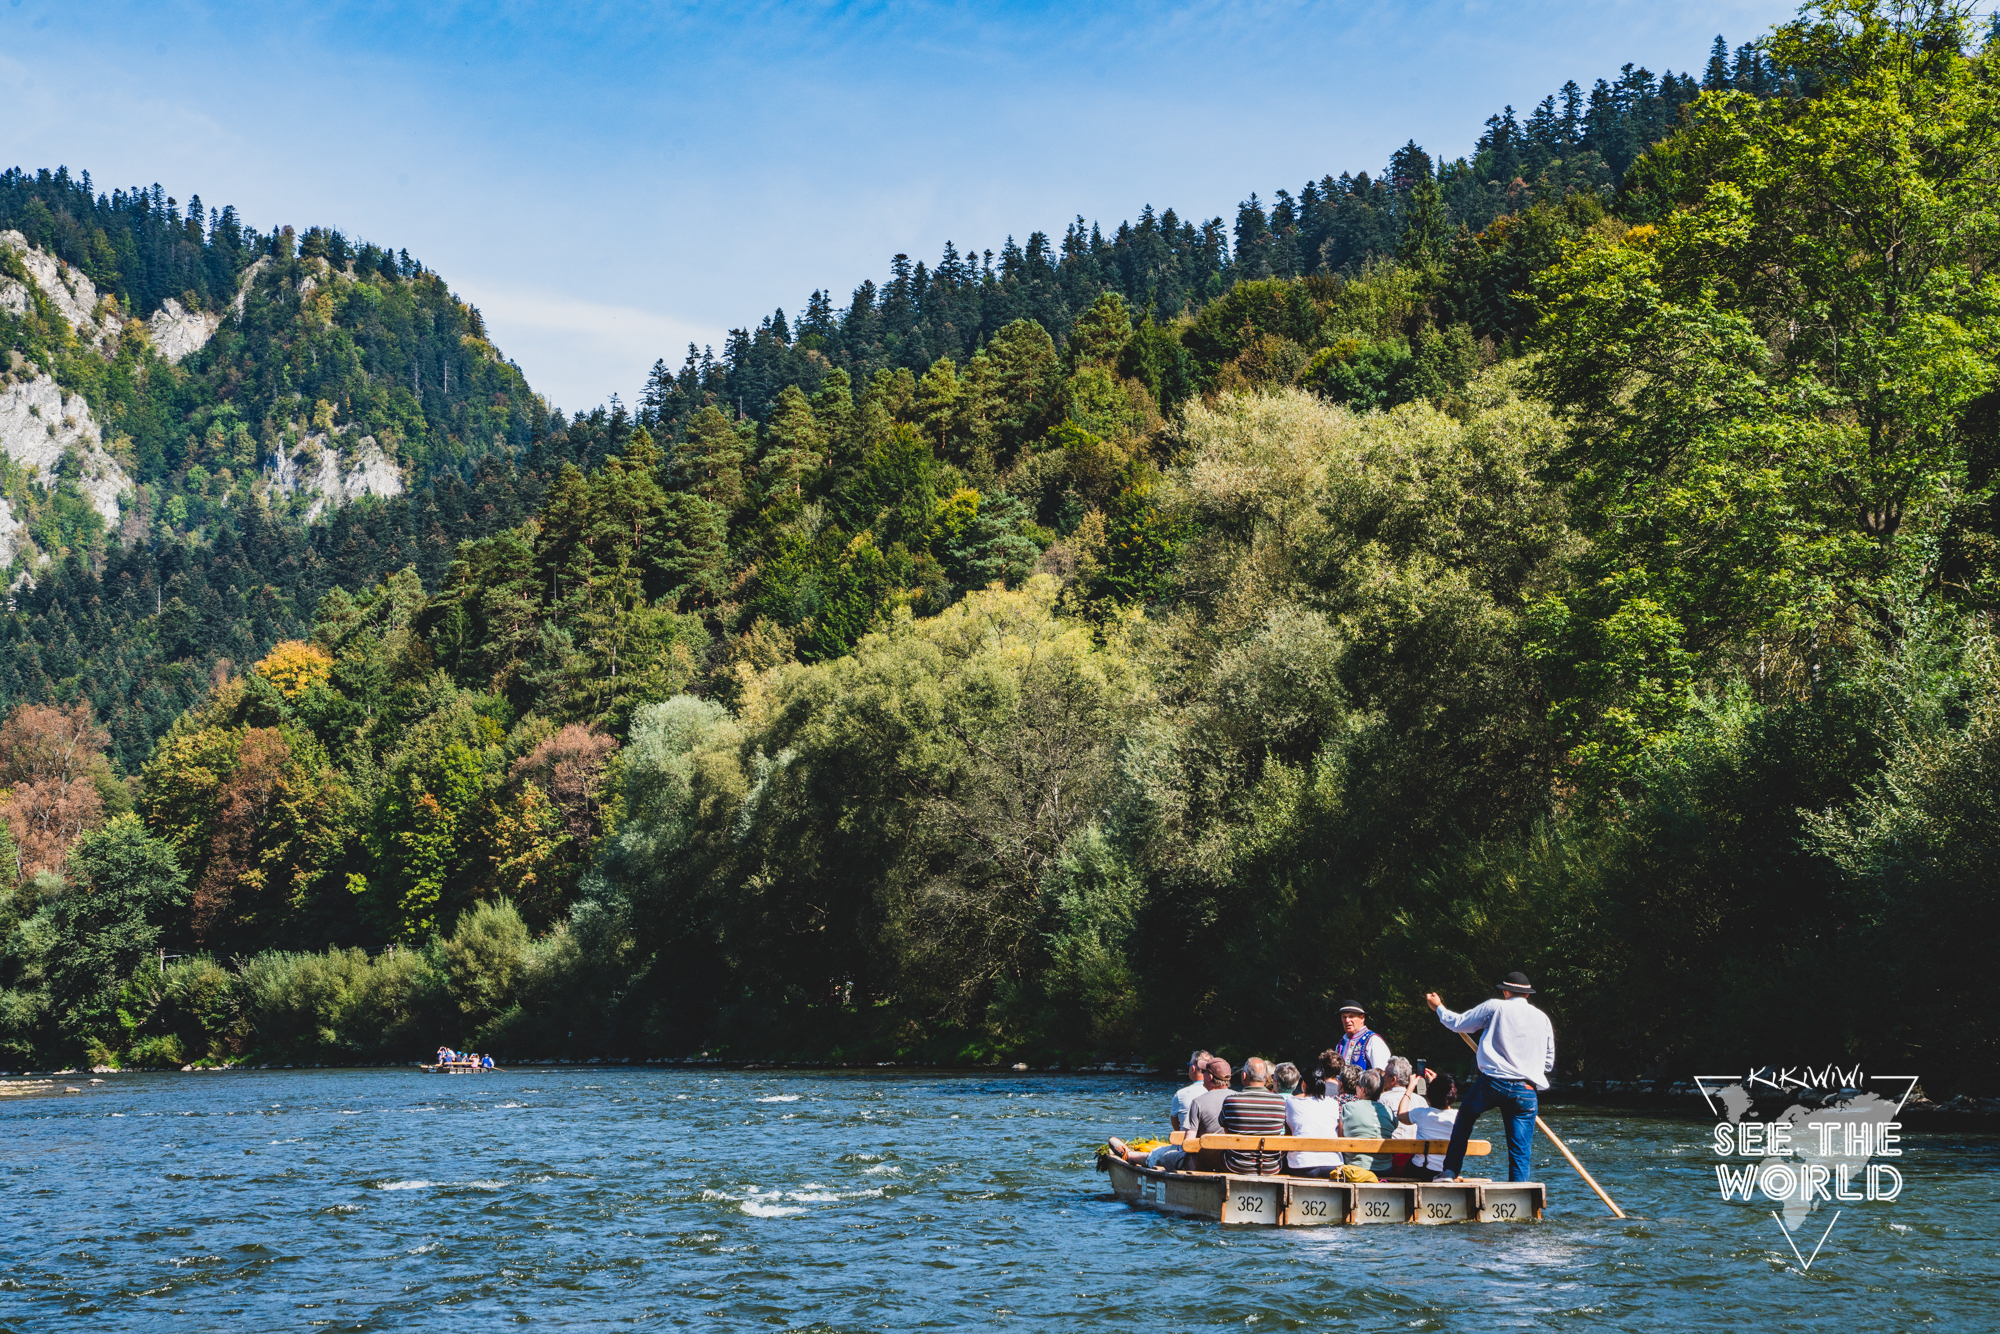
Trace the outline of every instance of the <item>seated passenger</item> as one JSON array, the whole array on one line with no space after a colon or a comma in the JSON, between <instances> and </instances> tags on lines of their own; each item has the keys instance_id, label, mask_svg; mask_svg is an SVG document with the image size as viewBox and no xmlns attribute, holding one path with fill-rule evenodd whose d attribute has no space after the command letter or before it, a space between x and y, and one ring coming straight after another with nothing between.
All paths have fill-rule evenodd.
<instances>
[{"instance_id":1,"label":"seated passenger","mask_svg":"<svg viewBox=\"0 0 2000 1334\"><path fill-rule=\"evenodd\" d=\"M1261 1057L1252 1057L1246 1062L1243 1089L1227 1096L1221 1111L1221 1129L1229 1135L1282 1137L1286 1132L1286 1099L1270 1088L1272 1066ZM1231 1149L1223 1153L1224 1170L1233 1174L1256 1175L1279 1175L1283 1166L1283 1154L1281 1150Z\"/></svg>"},{"instance_id":2,"label":"seated passenger","mask_svg":"<svg viewBox=\"0 0 2000 1334\"><path fill-rule=\"evenodd\" d=\"M1288 1100L1299 1093L1302 1082L1301 1073L1298 1066L1290 1062L1282 1062L1273 1068L1274 1091Z\"/></svg>"},{"instance_id":3,"label":"seated passenger","mask_svg":"<svg viewBox=\"0 0 2000 1334\"><path fill-rule=\"evenodd\" d=\"M1221 1132L1220 1111L1228 1094L1233 1072L1229 1062L1219 1057L1210 1057L1203 1068L1205 1092L1190 1104L1185 1127L1189 1137ZM1191 1170L1198 1166L1178 1145L1165 1144L1146 1152L1130 1149L1120 1138L1112 1137L1106 1142L1110 1152L1133 1165L1155 1167L1167 1170ZM1203 1170L1220 1170L1220 1153L1213 1153L1211 1160L1216 1166Z\"/></svg>"},{"instance_id":4,"label":"seated passenger","mask_svg":"<svg viewBox=\"0 0 2000 1334\"><path fill-rule=\"evenodd\" d=\"M1453 1105L1456 1100L1456 1081L1448 1073L1427 1073L1426 1103L1404 1113L1400 1119L1410 1126L1413 1138L1432 1141L1449 1141L1457 1115ZM1412 1174L1420 1180L1431 1180L1439 1174L1443 1166L1443 1152L1417 1156L1412 1164Z\"/></svg>"},{"instance_id":5,"label":"seated passenger","mask_svg":"<svg viewBox=\"0 0 2000 1334\"><path fill-rule=\"evenodd\" d=\"M1399 1116L1408 1106L1421 1104L1421 1100L1411 1092L1412 1070L1410 1061L1404 1057L1392 1057L1382 1073L1381 1089L1376 1098L1390 1109L1391 1114Z\"/></svg>"},{"instance_id":6,"label":"seated passenger","mask_svg":"<svg viewBox=\"0 0 2000 1334\"><path fill-rule=\"evenodd\" d=\"M1341 1103L1335 1095L1332 1071L1321 1065L1304 1082L1302 1093L1289 1099L1286 1122L1288 1134L1301 1137L1339 1138L1341 1134ZM1344 1163L1343 1155L1336 1152L1302 1151L1287 1151L1287 1175L1324 1178L1338 1170Z\"/></svg>"},{"instance_id":7,"label":"seated passenger","mask_svg":"<svg viewBox=\"0 0 2000 1334\"><path fill-rule=\"evenodd\" d=\"M1342 1108L1342 1137L1365 1139L1387 1139L1392 1137L1396 1126L1395 1119L1384 1105L1375 1099L1381 1088L1381 1071L1363 1070L1357 1076L1355 1097ZM1391 1154L1348 1154L1348 1164L1380 1175L1388 1169Z\"/></svg>"},{"instance_id":8,"label":"seated passenger","mask_svg":"<svg viewBox=\"0 0 2000 1334\"><path fill-rule=\"evenodd\" d=\"M1198 1050L1191 1055L1187 1068L1188 1084L1176 1090L1170 1104L1170 1129L1178 1131L1187 1129L1187 1113L1193 1101L1208 1090L1203 1071L1212 1054L1205 1050Z\"/></svg>"},{"instance_id":9,"label":"seated passenger","mask_svg":"<svg viewBox=\"0 0 2000 1334\"><path fill-rule=\"evenodd\" d=\"M1383 1073L1382 1089L1376 1098L1397 1122L1392 1138L1402 1139L1417 1138L1414 1129L1402 1121L1401 1116L1408 1108L1423 1106L1423 1100L1413 1092L1413 1071L1408 1057L1392 1057ZM1394 1154L1388 1176L1408 1176L1412 1154Z\"/></svg>"},{"instance_id":10,"label":"seated passenger","mask_svg":"<svg viewBox=\"0 0 2000 1334\"><path fill-rule=\"evenodd\" d=\"M1340 1083L1340 1074L1342 1065L1335 1050L1329 1049L1321 1052L1316 1059L1315 1066L1327 1072L1327 1096L1334 1098L1338 1101L1345 1101L1344 1092Z\"/></svg>"}]
</instances>

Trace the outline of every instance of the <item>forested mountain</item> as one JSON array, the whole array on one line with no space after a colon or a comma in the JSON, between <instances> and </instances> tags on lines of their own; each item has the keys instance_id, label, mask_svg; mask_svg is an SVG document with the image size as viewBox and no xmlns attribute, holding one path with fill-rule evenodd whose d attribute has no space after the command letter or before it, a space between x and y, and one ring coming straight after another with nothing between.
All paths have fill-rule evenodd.
<instances>
[{"instance_id":1,"label":"forested mountain","mask_svg":"<svg viewBox=\"0 0 2000 1334\"><path fill-rule=\"evenodd\" d=\"M922 374L940 356L964 363L1009 323L1028 318L1061 341L1074 320L1107 291L1121 296L1134 317L1165 323L1216 298L1241 279L1353 275L1370 262L1400 255L1413 222L1419 230L1410 243L1432 256L1472 244L1500 216L1581 193L1609 193L1644 147L1661 137L1704 88L1771 96L1796 84L1796 73L1779 70L1758 44L1730 50L1719 36L1702 78L1625 65L1615 81L1597 80L1587 93L1572 80L1522 118L1511 105L1489 119L1470 156L1441 162L1410 141L1377 176L1345 171L1275 192L1268 207L1254 193L1240 206L1233 228L1148 207L1109 234L1078 217L1057 241L1036 230L1023 246L1009 236L998 252L961 253L949 241L935 268L896 255L885 282L864 281L842 306L831 292L814 290L795 320L780 309L756 325L732 330L720 355L690 346L680 370L656 362L642 400L641 422L676 437L703 402L716 402L764 420L787 384L812 392L828 368L842 368L860 386L884 368ZM1518 337L1525 325L1496 311L1480 330ZM1192 388L1162 367L1169 380L1162 402L1169 407Z\"/></svg>"},{"instance_id":2,"label":"forested mountain","mask_svg":"<svg viewBox=\"0 0 2000 1334\"><path fill-rule=\"evenodd\" d=\"M2000 238L1995 54L1964 12L1833 1L1690 78L1638 71L1492 119L1472 155L1438 166L1413 144L1378 178L1345 175L1242 207L1234 229L1159 215L893 273L837 311L825 294L653 379L636 414L543 415L431 274L245 232L243 265L172 300L191 318L246 304L176 363L167 325L36 353L56 378L132 361L134 389L87 399L106 423L167 402L156 464L106 444L166 518L76 539L15 595L24 697L0 730L0 778L17 871L0 911L0 1049L27 1060L407 1059L442 1038L510 1052L946 1060L1148 1058L1189 1045L1318 1050L1345 996L1368 996L1392 1035L1432 1031L1421 993L1470 997L1524 967L1558 1017L1565 1075L1656 1075L1772 1058L1921 1062L1933 1092L1991 1083L1990 1038L1935 957L1993 943L1996 521L1991 502L2000 341L1985 258ZM95 208L102 286L138 319L172 236L121 195ZM308 517L282 479L367 436L410 486ZM455 404L404 327L460 330L453 379L486 376L484 405ZM38 525L102 476L21 491ZM1870 977L1867 1006L1800 1005ZM247 489L227 461L247 436L259 462ZM98 700L112 667L147 686Z\"/></svg>"},{"instance_id":3,"label":"forested mountain","mask_svg":"<svg viewBox=\"0 0 2000 1334\"><path fill-rule=\"evenodd\" d=\"M408 563L439 578L457 541L516 523L537 504L541 482L524 450L563 427L486 341L481 318L416 261L326 230L256 232L228 209L206 212L197 196L184 212L158 188L95 194L88 176L11 171L0 177L0 276L0 337L11 363L0 384L0 549L15 596L0 626L0 702L89 700L130 772L173 718L203 693L218 659L246 662L309 624L314 605L333 586L363 587ZM388 500L352 513L341 506L362 495Z\"/></svg>"}]
</instances>

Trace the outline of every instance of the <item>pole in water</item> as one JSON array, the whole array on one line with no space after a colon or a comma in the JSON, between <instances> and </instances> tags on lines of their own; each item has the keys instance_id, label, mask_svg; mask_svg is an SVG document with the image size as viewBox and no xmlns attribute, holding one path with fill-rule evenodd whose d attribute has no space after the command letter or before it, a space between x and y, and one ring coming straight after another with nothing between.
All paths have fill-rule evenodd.
<instances>
[{"instance_id":1,"label":"pole in water","mask_svg":"<svg viewBox=\"0 0 2000 1334\"><path fill-rule=\"evenodd\" d=\"M1584 1167L1572 1152L1537 1114L1536 1119L1537 1127L1561 1153L1569 1163L1593 1190L1617 1218L1623 1219L1627 1216ZM1476 1052L1478 1046L1469 1035L1460 1032L1461 1039Z\"/></svg>"}]
</instances>

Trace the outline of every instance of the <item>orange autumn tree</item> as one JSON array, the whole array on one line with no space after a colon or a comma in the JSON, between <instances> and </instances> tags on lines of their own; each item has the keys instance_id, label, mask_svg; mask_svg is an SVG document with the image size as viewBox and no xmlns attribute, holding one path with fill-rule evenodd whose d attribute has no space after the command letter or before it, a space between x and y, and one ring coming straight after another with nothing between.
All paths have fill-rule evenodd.
<instances>
[{"instance_id":1,"label":"orange autumn tree","mask_svg":"<svg viewBox=\"0 0 2000 1334\"><path fill-rule=\"evenodd\" d=\"M19 865L11 870L19 877L62 867L69 844L105 822L101 782L115 782L104 754L109 734L94 722L90 704L86 700L69 706L22 704L0 726L0 820L5 822L18 851Z\"/></svg>"},{"instance_id":2,"label":"orange autumn tree","mask_svg":"<svg viewBox=\"0 0 2000 1334\"><path fill-rule=\"evenodd\" d=\"M317 940L320 929L312 924L313 892L352 831L346 819L348 794L343 780L309 730L289 725L257 726L251 712L257 706L242 677L226 681L161 739L142 770L145 814L150 828L174 845L191 886L188 923L194 942L205 947L252 948L276 944L305 945Z\"/></svg>"},{"instance_id":3,"label":"orange autumn tree","mask_svg":"<svg viewBox=\"0 0 2000 1334\"><path fill-rule=\"evenodd\" d=\"M12 871L21 876L62 868L69 844L104 822L104 807L98 779L110 777L104 751L109 736L94 724L87 701L70 706L22 705L0 727L0 821L4 821L16 846L18 861Z\"/></svg>"},{"instance_id":4,"label":"orange autumn tree","mask_svg":"<svg viewBox=\"0 0 2000 1334\"><path fill-rule=\"evenodd\" d=\"M291 640L278 643L268 655L254 665L255 672L271 682L287 700L297 700L315 685L322 684L330 678L334 658L321 647L306 641Z\"/></svg>"},{"instance_id":5,"label":"orange autumn tree","mask_svg":"<svg viewBox=\"0 0 2000 1334\"><path fill-rule=\"evenodd\" d=\"M581 724L569 724L538 742L529 754L516 761L509 772L511 796L496 800L495 819L490 834L495 882L531 924L542 929L560 919L603 830L603 802L608 763L619 748L614 737Z\"/></svg>"}]
</instances>

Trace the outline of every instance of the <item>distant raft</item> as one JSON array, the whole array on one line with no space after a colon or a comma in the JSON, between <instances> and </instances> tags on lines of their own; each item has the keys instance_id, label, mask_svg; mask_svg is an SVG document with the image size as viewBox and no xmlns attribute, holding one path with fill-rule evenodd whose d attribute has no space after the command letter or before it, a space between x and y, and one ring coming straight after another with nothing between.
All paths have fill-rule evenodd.
<instances>
[{"instance_id":1,"label":"distant raft","mask_svg":"<svg viewBox=\"0 0 2000 1334\"><path fill-rule=\"evenodd\" d=\"M1320 1178L1240 1175L1223 1172L1173 1171L1138 1166L1106 1153L1097 1166L1109 1175L1114 1194L1123 1202L1147 1209L1241 1225L1295 1227L1339 1224L1501 1222L1539 1221L1546 1203L1546 1187L1543 1183L1464 1180L1444 1182L1386 1181L1353 1183ZM1197 1147L1380 1153L1430 1152L1430 1142L1339 1140L1221 1136L1196 1141ZM1485 1152L1490 1146L1475 1141L1473 1152Z\"/></svg>"},{"instance_id":2,"label":"distant raft","mask_svg":"<svg viewBox=\"0 0 2000 1334\"><path fill-rule=\"evenodd\" d=\"M500 1073L500 1067L485 1067L469 1062L448 1062L440 1064L419 1064L420 1071L428 1073L463 1074L476 1073Z\"/></svg>"}]
</instances>

